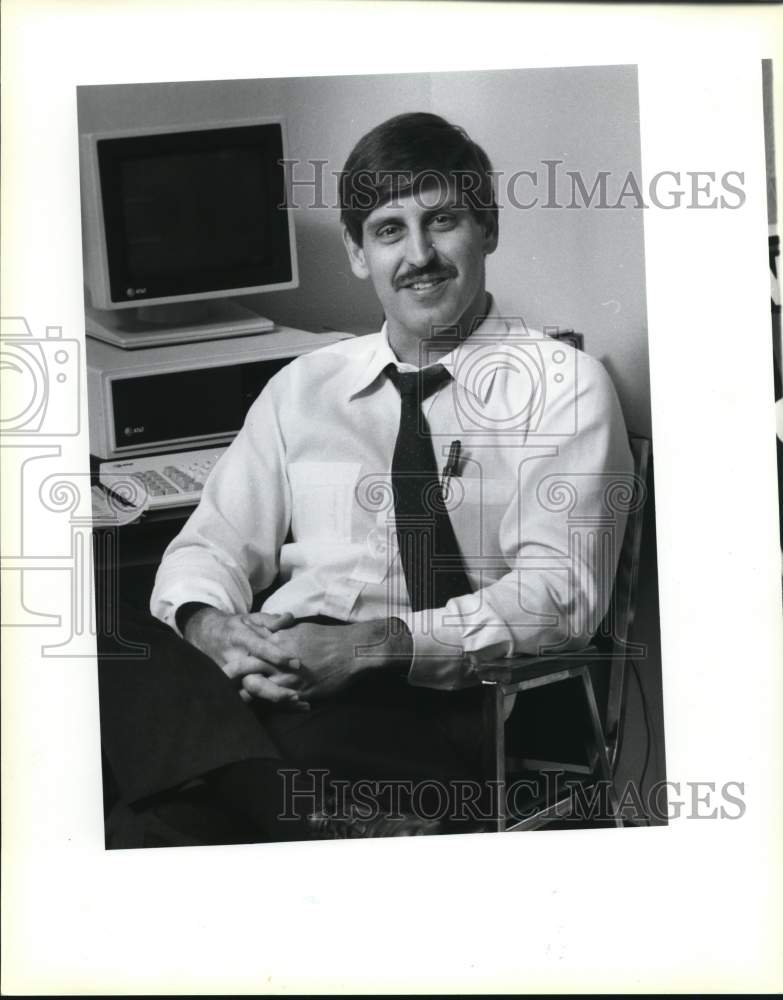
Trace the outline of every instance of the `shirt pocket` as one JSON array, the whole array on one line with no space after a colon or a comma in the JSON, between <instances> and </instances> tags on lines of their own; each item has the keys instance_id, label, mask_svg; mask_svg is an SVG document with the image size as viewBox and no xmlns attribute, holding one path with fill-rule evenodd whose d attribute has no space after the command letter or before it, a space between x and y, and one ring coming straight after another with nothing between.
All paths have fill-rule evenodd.
<instances>
[{"instance_id":1,"label":"shirt pocket","mask_svg":"<svg viewBox=\"0 0 783 1000\"><path fill-rule=\"evenodd\" d=\"M450 510L458 509L464 506L474 512L476 508L493 507L501 506L507 507L514 494L515 484L507 479L474 476L469 477L456 477L448 481L454 490L454 498L449 504Z\"/></svg>"},{"instance_id":2,"label":"shirt pocket","mask_svg":"<svg viewBox=\"0 0 783 1000\"><path fill-rule=\"evenodd\" d=\"M515 495L515 484L509 479L478 477L458 477L450 481L453 492L447 500L450 517L464 556L467 560L471 554L478 556L495 556L501 553L500 533L501 523Z\"/></svg>"},{"instance_id":3,"label":"shirt pocket","mask_svg":"<svg viewBox=\"0 0 783 1000\"><path fill-rule=\"evenodd\" d=\"M361 467L359 462L329 462L302 461L292 463L287 467L292 497L292 531L298 542L313 537L328 542L350 540L356 485Z\"/></svg>"}]
</instances>

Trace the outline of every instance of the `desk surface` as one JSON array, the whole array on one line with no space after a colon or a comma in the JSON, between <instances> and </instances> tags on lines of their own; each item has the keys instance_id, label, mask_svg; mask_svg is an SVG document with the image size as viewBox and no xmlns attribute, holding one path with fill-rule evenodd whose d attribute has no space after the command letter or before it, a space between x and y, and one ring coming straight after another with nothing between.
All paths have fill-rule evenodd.
<instances>
[{"instance_id":1,"label":"desk surface","mask_svg":"<svg viewBox=\"0 0 783 1000\"><path fill-rule=\"evenodd\" d=\"M224 340L124 349L88 337L86 343L87 367L104 375L142 374L191 369L203 365L210 366L277 359L298 356L339 341L353 338L353 334L337 331L315 333L279 325L274 330L264 333L243 335Z\"/></svg>"}]
</instances>

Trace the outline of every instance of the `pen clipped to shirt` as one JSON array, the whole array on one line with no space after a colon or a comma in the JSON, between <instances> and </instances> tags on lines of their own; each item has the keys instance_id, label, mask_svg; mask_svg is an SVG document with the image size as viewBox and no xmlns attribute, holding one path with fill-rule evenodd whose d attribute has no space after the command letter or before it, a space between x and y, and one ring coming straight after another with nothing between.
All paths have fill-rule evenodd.
<instances>
[{"instance_id":1,"label":"pen clipped to shirt","mask_svg":"<svg viewBox=\"0 0 783 1000\"><path fill-rule=\"evenodd\" d=\"M451 444L447 461L442 474L441 485L442 490L447 493L450 479L460 475L459 468L461 449L461 440L455 440Z\"/></svg>"}]
</instances>

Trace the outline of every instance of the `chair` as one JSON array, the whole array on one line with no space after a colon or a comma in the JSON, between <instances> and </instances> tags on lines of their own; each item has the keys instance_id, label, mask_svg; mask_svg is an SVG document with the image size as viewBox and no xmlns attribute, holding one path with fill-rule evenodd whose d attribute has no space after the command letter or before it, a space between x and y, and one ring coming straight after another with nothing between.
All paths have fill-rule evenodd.
<instances>
[{"instance_id":1,"label":"chair","mask_svg":"<svg viewBox=\"0 0 783 1000\"><path fill-rule=\"evenodd\" d=\"M643 651L629 643L628 639L634 616L650 450L649 439L631 436L629 440L634 462L633 490L624 499L628 517L608 612L590 645L575 653L526 656L489 662L479 666L484 693L485 777L496 790L496 813L493 822L498 831L518 831L536 828L571 813L574 799L570 793L523 816L511 816L506 798L508 776L516 771L545 770L552 762L518 760L508 755L505 711L506 697L511 693L523 698L526 691L576 678L580 679L589 721L588 766L558 765L561 771L583 772L594 788L606 787L614 825L623 826L612 783L622 722L626 660ZM606 711L601 718L593 678L602 672L607 683Z\"/></svg>"}]
</instances>

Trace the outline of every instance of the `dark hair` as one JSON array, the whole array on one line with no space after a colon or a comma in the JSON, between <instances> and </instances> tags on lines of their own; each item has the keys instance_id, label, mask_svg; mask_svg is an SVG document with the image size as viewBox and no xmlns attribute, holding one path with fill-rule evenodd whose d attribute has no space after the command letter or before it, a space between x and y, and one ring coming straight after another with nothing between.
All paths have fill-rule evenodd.
<instances>
[{"instance_id":1,"label":"dark hair","mask_svg":"<svg viewBox=\"0 0 783 1000\"><path fill-rule=\"evenodd\" d=\"M354 242L361 246L363 221L376 208L389 202L396 196L416 194L434 181L454 182L459 204L469 208L486 231L498 229L498 210L494 190L491 162L483 149L468 136L465 130L434 114L422 112L400 114L382 123L360 139L348 157L340 178L340 196L341 218Z\"/></svg>"}]
</instances>

